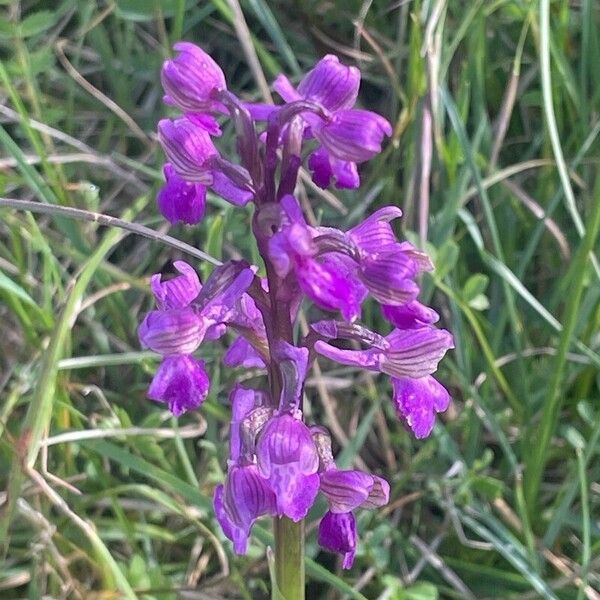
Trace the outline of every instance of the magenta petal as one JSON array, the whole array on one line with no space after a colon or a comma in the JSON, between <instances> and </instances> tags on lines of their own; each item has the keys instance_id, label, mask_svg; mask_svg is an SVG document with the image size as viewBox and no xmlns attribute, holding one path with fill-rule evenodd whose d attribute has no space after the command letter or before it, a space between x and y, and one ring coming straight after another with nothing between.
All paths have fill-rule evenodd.
<instances>
[{"instance_id":1,"label":"magenta petal","mask_svg":"<svg viewBox=\"0 0 600 600\"><path fill-rule=\"evenodd\" d=\"M212 171L207 164L212 157L219 155L207 131L185 118L180 118L175 120L163 119L158 122L158 136L169 161L173 166L178 175L186 181L206 185L211 185L213 181Z\"/></svg>"},{"instance_id":2,"label":"magenta petal","mask_svg":"<svg viewBox=\"0 0 600 600\"><path fill-rule=\"evenodd\" d=\"M361 251L371 253L378 253L390 246L395 247L399 245L395 234L390 224L391 220L398 218L402 215L402 211L398 207L392 206L388 206L380 209L371 215L361 223L353 228L348 233L349 237L354 241Z\"/></svg>"},{"instance_id":3,"label":"magenta petal","mask_svg":"<svg viewBox=\"0 0 600 600\"><path fill-rule=\"evenodd\" d=\"M392 252L370 255L360 261L360 274L361 280L375 299L384 304L396 305L408 302L416 298L419 292L418 286L412 279L416 274L415 263L402 252Z\"/></svg>"},{"instance_id":4,"label":"magenta petal","mask_svg":"<svg viewBox=\"0 0 600 600\"><path fill-rule=\"evenodd\" d=\"M329 511L323 516L319 526L318 543L327 550L344 555L343 566L344 569L348 569L352 566L356 552L357 542L357 535L356 522L352 512L342 513L333 513Z\"/></svg>"},{"instance_id":5,"label":"magenta petal","mask_svg":"<svg viewBox=\"0 0 600 600\"><path fill-rule=\"evenodd\" d=\"M448 350L454 347L453 337L448 331L429 327L424 327L419 329L403 330L395 330L385 338L390 347L385 352L385 357L381 366L381 371L395 377L408 377L416 379L432 374L437 368L438 363Z\"/></svg>"},{"instance_id":6,"label":"magenta petal","mask_svg":"<svg viewBox=\"0 0 600 600\"><path fill-rule=\"evenodd\" d=\"M298 86L298 94L306 99L316 103L331 111L335 111L352 107L356 101L360 82L360 71L355 67L349 67L340 63L338 57L334 55L325 55L315 66L312 70L307 73Z\"/></svg>"},{"instance_id":7,"label":"magenta petal","mask_svg":"<svg viewBox=\"0 0 600 600\"><path fill-rule=\"evenodd\" d=\"M202 318L197 315L194 310L189 308L152 311L148 313L138 328L138 335L142 345L164 356L175 355L191 354L197 349L204 337L205 331L205 324Z\"/></svg>"},{"instance_id":8,"label":"magenta petal","mask_svg":"<svg viewBox=\"0 0 600 600\"><path fill-rule=\"evenodd\" d=\"M168 404L169 408L174 415L178 416L187 411L198 408L203 402L207 396L210 383L205 368L205 362L197 360L190 356L172 356L163 359L153 379L147 394L150 399Z\"/></svg>"},{"instance_id":9,"label":"magenta petal","mask_svg":"<svg viewBox=\"0 0 600 600\"><path fill-rule=\"evenodd\" d=\"M314 348L317 353L326 357L333 361L350 366L354 366L375 371L380 371L384 358L384 351L379 349L359 350L351 350L341 349L320 340L315 343Z\"/></svg>"},{"instance_id":10,"label":"magenta petal","mask_svg":"<svg viewBox=\"0 0 600 600\"><path fill-rule=\"evenodd\" d=\"M425 438L431 433L435 420L435 414L446 410L450 401L450 397L446 389L430 375L419 379L407 378L392 378L394 394L394 403L399 417L405 421L412 430L417 438Z\"/></svg>"},{"instance_id":11,"label":"magenta petal","mask_svg":"<svg viewBox=\"0 0 600 600\"><path fill-rule=\"evenodd\" d=\"M359 163L370 159L381 151L381 145L384 137L392 134L392 128L388 121L374 112L362 110L341 110L332 115L331 119L315 131L315 135L331 154L342 160Z\"/></svg>"},{"instance_id":12,"label":"magenta petal","mask_svg":"<svg viewBox=\"0 0 600 600\"><path fill-rule=\"evenodd\" d=\"M226 523L229 527L236 554L246 554L249 534L254 521L261 516L274 514L275 504L275 498L267 482L260 474L255 465L250 464L243 466L235 466L231 467L226 478L223 491L223 509L227 518Z\"/></svg>"},{"instance_id":13,"label":"magenta petal","mask_svg":"<svg viewBox=\"0 0 600 600\"><path fill-rule=\"evenodd\" d=\"M296 258L296 273L299 285L303 292L315 303L326 310L339 310L344 318L349 321L354 321L360 314L360 303L353 288L351 280L336 270L324 263L320 263L311 258Z\"/></svg>"},{"instance_id":14,"label":"magenta petal","mask_svg":"<svg viewBox=\"0 0 600 600\"><path fill-rule=\"evenodd\" d=\"M213 507L215 515L225 536L231 540L233 540L233 531L234 527L230 520L224 505L224 486L221 484L215 487L213 497Z\"/></svg>"},{"instance_id":15,"label":"magenta petal","mask_svg":"<svg viewBox=\"0 0 600 600\"><path fill-rule=\"evenodd\" d=\"M230 460L234 461L238 461L241 455L242 443L241 432L240 428L243 420L257 405L257 398L256 391L252 389L248 389L236 384L230 394L230 402L232 407L232 411L230 431Z\"/></svg>"},{"instance_id":16,"label":"magenta petal","mask_svg":"<svg viewBox=\"0 0 600 600\"><path fill-rule=\"evenodd\" d=\"M432 309L422 304L416 300L396 306L386 305L382 306L383 317L396 327L402 329L411 329L418 328L432 324L439 320L439 315Z\"/></svg>"},{"instance_id":17,"label":"magenta petal","mask_svg":"<svg viewBox=\"0 0 600 600\"><path fill-rule=\"evenodd\" d=\"M174 261L174 265L180 275L162 282L162 274L156 274L152 276L150 286L155 297L158 308L162 310L187 307L198 295L201 289L201 285L198 276L195 271L190 265L183 261Z\"/></svg>"},{"instance_id":18,"label":"magenta petal","mask_svg":"<svg viewBox=\"0 0 600 600\"><path fill-rule=\"evenodd\" d=\"M178 176L171 164L167 163L164 168L166 183L157 194L157 204L162 215L172 224L183 223L191 225L200 222L204 214L206 201L206 188L200 184L188 183Z\"/></svg>"},{"instance_id":19,"label":"magenta petal","mask_svg":"<svg viewBox=\"0 0 600 600\"><path fill-rule=\"evenodd\" d=\"M221 172L217 171L212 172L213 180L210 188L217 194L235 206L244 206L253 199L254 195L251 191L238 187L231 179Z\"/></svg>"},{"instance_id":20,"label":"magenta petal","mask_svg":"<svg viewBox=\"0 0 600 600\"><path fill-rule=\"evenodd\" d=\"M390 487L388 482L384 479L378 476L372 475L373 482L373 486L370 491L367 499L361 504L360 508L371 509L378 508L385 505L389 502Z\"/></svg>"},{"instance_id":21,"label":"magenta petal","mask_svg":"<svg viewBox=\"0 0 600 600\"><path fill-rule=\"evenodd\" d=\"M272 85L273 89L287 102L291 102L301 100L302 96L298 93L292 84L286 76L282 74L277 76Z\"/></svg>"},{"instance_id":22,"label":"magenta petal","mask_svg":"<svg viewBox=\"0 0 600 600\"><path fill-rule=\"evenodd\" d=\"M374 483L372 476L360 471L354 470L343 471L334 468L320 473L320 490L326 497L329 503L329 510L334 513L345 513L353 510L361 505L368 499L370 491L373 487Z\"/></svg>"},{"instance_id":23,"label":"magenta petal","mask_svg":"<svg viewBox=\"0 0 600 600\"><path fill-rule=\"evenodd\" d=\"M184 111L200 111L213 109L214 103L210 97L212 90L226 88L225 78L221 69L211 57L199 47L189 42L179 42L173 47L179 54L173 59L165 61L161 73L161 80L165 91L169 98L169 102Z\"/></svg>"},{"instance_id":24,"label":"magenta petal","mask_svg":"<svg viewBox=\"0 0 600 600\"><path fill-rule=\"evenodd\" d=\"M336 187L342 189L355 189L359 187L360 181L357 168L356 163L348 161L341 160L331 155L325 148L321 147L316 150L309 156L308 165L313 174L312 178L315 184L324 189L328 187L333 177Z\"/></svg>"},{"instance_id":25,"label":"magenta petal","mask_svg":"<svg viewBox=\"0 0 600 600\"><path fill-rule=\"evenodd\" d=\"M267 367L261 355L256 350L244 337L239 336L228 349L223 357L223 362L225 366L232 367L240 366L246 368L256 368L263 369Z\"/></svg>"},{"instance_id":26,"label":"magenta petal","mask_svg":"<svg viewBox=\"0 0 600 600\"><path fill-rule=\"evenodd\" d=\"M222 131L216 117L206 113L188 112L184 115L190 121L207 131L212 136L218 137L222 135Z\"/></svg>"},{"instance_id":27,"label":"magenta petal","mask_svg":"<svg viewBox=\"0 0 600 600\"><path fill-rule=\"evenodd\" d=\"M277 511L279 515L285 515L296 521L303 519L314 500L319 488L319 478L316 474L319 463L318 455L309 429L303 422L286 413L270 420L261 433L257 446L257 455L259 471L268 479L277 499Z\"/></svg>"}]
</instances>

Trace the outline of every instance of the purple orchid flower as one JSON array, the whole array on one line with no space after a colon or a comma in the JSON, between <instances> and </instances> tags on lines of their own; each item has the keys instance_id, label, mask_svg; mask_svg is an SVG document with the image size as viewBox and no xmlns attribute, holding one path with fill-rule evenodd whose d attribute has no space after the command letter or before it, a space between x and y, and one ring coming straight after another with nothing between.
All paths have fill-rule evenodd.
<instances>
[{"instance_id":1,"label":"purple orchid flower","mask_svg":"<svg viewBox=\"0 0 600 600\"><path fill-rule=\"evenodd\" d=\"M260 436L257 447L258 469L268 481L276 496L278 514L284 515L295 521L303 519L312 505L319 489L319 477L317 473L319 461L309 428L296 417L288 414L282 414L273 418L265 427Z\"/></svg>"},{"instance_id":2,"label":"purple orchid flower","mask_svg":"<svg viewBox=\"0 0 600 600\"><path fill-rule=\"evenodd\" d=\"M336 187L352 189L360 184L357 165L381 153L383 140L392 134L391 124L379 114L356 108L361 73L332 55L326 56L295 86L282 74L273 85L285 103L279 106L246 103L228 89L223 71L206 52L189 42L175 44L176 57L165 61L161 74L166 103L181 112L179 118L160 120L157 134L168 161L164 167L165 183L157 196L158 209L170 223L198 224L205 215L208 190L239 208L253 201L252 229L267 277L259 277L260 269L242 260L230 260L216 267L203 285L192 267L183 261L174 262L178 275L167 279L157 273L150 280L157 307L145 316L138 330L141 345L158 353L162 359L147 393L150 399L166 404L175 416L200 407L211 386L205 363L194 356L200 345L222 339L232 340L221 361L226 368L258 369L251 374L256 390L235 384L230 395L231 421L227 475L213 493L215 515L237 554L246 553L253 524L261 517L304 519L321 490L329 506L319 525L318 540L323 548L342 554L344 569L353 566L358 540L354 511L379 508L389 502L390 486L384 478L357 470L343 470L336 467L329 432L319 425L307 426L303 409L304 387L312 361L317 354L342 364L387 374L392 380L394 406L401 421L419 438L431 434L436 414L447 409L450 394L432 376L445 352L454 346L451 333L434 327L440 315L418 301L417 276L434 268L427 254L397 237L392 222L402 215L398 207L383 207L347 231L309 223L294 195L303 161L310 168L316 185L325 188L334 180ZM342 320L318 320L303 340L298 341L298 308L306 298L320 310L339 312ZM384 317L395 328L385 335L370 330L358 323L362 305L368 296L381 304ZM238 164L216 148L222 120L229 120L235 132ZM351 348L333 345L335 339L360 344Z\"/></svg>"}]
</instances>

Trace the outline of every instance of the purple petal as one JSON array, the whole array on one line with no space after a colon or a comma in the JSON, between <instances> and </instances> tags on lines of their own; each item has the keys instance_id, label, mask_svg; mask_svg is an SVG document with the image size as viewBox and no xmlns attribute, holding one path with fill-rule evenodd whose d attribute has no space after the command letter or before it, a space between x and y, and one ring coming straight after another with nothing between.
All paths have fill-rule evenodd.
<instances>
[{"instance_id":1,"label":"purple petal","mask_svg":"<svg viewBox=\"0 0 600 600\"><path fill-rule=\"evenodd\" d=\"M338 57L333 55L327 55L318 62L312 70L307 73L298 86L298 94L306 99L316 103L331 111L350 108L356 103L360 81L360 71L355 67L349 67L340 63Z\"/></svg>"},{"instance_id":2,"label":"purple petal","mask_svg":"<svg viewBox=\"0 0 600 600\"><path fill-rule=\"evenodd\" d=\"M233 540L233 531L234 527L226 511L224 503L224 486L220 484L215 487L213 497L213 507L215 515L225 536L231 540Z\"/></svg>"},{"instance_id":3,"label":"purple petal","mask_svg":"<svg viewBox=\"0 0 600 600\"><path fill-rule=\"evenodd\" d=\"M342 364L366 369L376 371L380 371L384 358L384 352L378 349L360 350L349 350L337 348L319 339L314 345L314 349L317 353L326 357L335 362Z\"/></svg>"},{"instance_id":4,"label":"purple petal","mask_svg":"<svg viewBox=\"0 0 600 600\"><path fill-rule=\"evenodd\" d=\"M379 253L385 248L391 246L393 247L399 245L396 236L389 222L394 219L401 217L402 212L398 207L392 206L388 206L378 210L348 232L349 236L362 251L370 253Z\"/></svg>"},{"instance_id":5,"label":"purple petal","mask_svg":"<svg viewBox=\"0 0 600 600\"><path fill-rule=\"evenodd\" d=\"M389 136L392 132L391 125L381 116L373 112L361 110L341 110L332 115L329 121L314 131L315 135L332 155L342 160L359 163L370 159L381 151L381 146L384 136Z\"/></svg>"},{"instance_id":6,"label":"purple petal","mask_svg":"<svg viewBox=\"0 0 600 600\"><path fill-rule=\"evenodd\" d=\"M312 178L315 184L323 189L328 187L333 177L336 187L342 189L354 189L358 188L360 184L360 180L357 169L356 163L347 161L341 160L333 156L324 148L320 147L309 156L308 165L313 174Z\"/></svg>"},{"instance_id":7,"label":"purple petal","mask_svg":"<svg viewBox=\"0 0 600 600\"><path fill-rule=\"evenodd\" d=\"M217 194L235 206L244 206L253 199L254 195L251 191L236 186L234 182L222 172L214 170L212 174L213 178L211 189Z\"/></svg>"},{"instance_id":8,"label":"purple petal","mask_svg":"<svg viewBox=\"0 0 600 600\"><path fill-rule=\"evenodd\" d=\"M294 346L282 340L278 340L273 350L273 360L277 364L281 377L281 387L280 410L287 410L292 411L298 408L306 376L308 366L309 352L308 348Z\"/></svg>"},{"instance_id":9,"label":"purple petal","mask_svg":"<svg viewBox=\"0 0 600 600\"><path fill-rule=\"evenodd\" d=\"M383 478L373 475L373 486L370 491L367 499L361 504L361 508L372 509L386 505L389 501L390 487L388 482Z\"/></svg>"},{"instance_id":10,"label":"purple petal","mask_svg":"<svg viewBox=\"0 0 600 600\"><path fill-rule=\"evenodd\" d=\"M434 425L436 413L445 411L448 407L450 401L450 397L446 389L430 375L419 379L407 378L392 378L394 397L394 403L399 417L405 421L412 430L417 438L426 438L431 432Z\"/></svg>"},{"instance_id":11,"label":"purple petal","mask_svg":"<svg viewBox=\"0 0 600 600\"><path fill-rule=\"evenodd\" d=\"M204 214L206 201L206 188L200 184L188 183L178 176L171 164L167 163L164 168L166 183L157 194L157 204L162 215L172 224L183 223L192 225L201 221Z\"/></svg>"},{"instance_id":12,"label":"purple petal","mask_svg":"<svg viewBox=\"0 0 600 600\"><path fill-rule=\"evenodd\" d=\"M242 443L240 426L243 420L255 407L257 403L256 390L248 389L236 384L230 394L230 402L232 407L232 411L230 433L230 460L235 461L239 460L241 453Z\"/></svg>"},{"instance_id":13,"label":"purple petal","mask_svg":"<svg viewBox=\"0 0 600 600\"><path fill-rule=\"evenodd\" d=\"M166 281L162 281L162 274L156 274L151 277L150 287L155 297L158 308L162 310L168 309L185 308L197 297L201 289L201 285L198 276L195 271L190 265L183 261L175 261L174 266L181 275L175 277Z\"/></svg>"},{"instance_id":14,"label":"purple petal","mask_svg":"<svg viewBox=\"0 0 600 600\"><path fill-rule=\"evenodd\" d=\"M329 511L323 516L319 526L318 542L324 549L344 555L343 568L348 570L352 566L356 552L357 540L357 535L356 522L352 512L342 513L333 513Z\"/></svg>"},{"instance_id":15,"label":"purple petal","mask_svg":"<svg viewBox=\"0 0 600 600\"><path fill-rule=\"evenodd\" d=\"M318 262L311 258L296 258L296 273L299 285L303 292L314 302L322 308L333 311L339 310L344 318L349 321L354 321L360 314L360 304L356 289L354 289L352 280L344 276L327 264Z\"/></svg>"},{"instance_id":16,"label":"purple petal","mask_svg":"<svg viewBox=\"0 0 600 600\"><path fill-rule=\"evenodd\" d=\"M228 349L223 357L223 362L226 367L236 367L240 366L247 369L254 368L265 369L266 365L262 357L250 343L243 337L243 336L239 336Z\"/></svg>"},{"instance_id":17,"label":"purple petal","mask_svg":"<svg viewBox=\"0 0 600 600\"><path fill-rule=\"evenodd\" d=\"M406 241L399 244L399 249L415 262L418 272L428 271L432 271L434 268L433 264L429 256L424 251L420 250L408 242Z\"/></svg>"},{"instance_id":18,"label":"purple petal","mask_svg":"<svg viewBox=\"0 0 600 600\"><path fill-rule=\"evenodd\" d=\"M173 48L180 53L173 59L165 61L161 73L161 79L163 87L171 103L184 111L202 111L212 109L215 103L210 98L211 92L216 89L226 89L225 79L222 71L215 61L200 48L191 43L185 42L178 42Z\"/></svg>"},{"instance_id":19,"label":"purple petal","mask_svg":"<svg viewBox=\"0 0 600 600\"><path fill-rule=\"evenodd\" d=\"M207 131L185 118L180 118L175 120L163 119L158 122L158 136L169 161L173 166L178 175L187 181L204 185L211 185L213 181L212 171L207 165L209 159L219 155Z\"/></svg>"},{"instance_id":20,"label":"purple petal","mask_svg":"<svg viewBox=\"0 0 600 600\"><path fill-rule=\"evenodd\" d=\"M197 360L190 356L172 356L163 359L154 377L147 394L150 399L168 404L169 408L174 415L178 416L187 411L198 408L206 398L210 383L205 370L205 362Z\"/></svg>"},{"instance_id":21,"label":"purple petal","mask_svg":"<svg viewBox=\"0 0 600 600\"><path fill-rule=\"evenodd\" d=\"M138 335L142 346L150 349L164 356L186 354L191 354L198 348L204 337L206 326L205 321L190 308L182 308L163 311L152 311L148 313L138 328Z\"/></svg>"},{"instance_id":22,"label":"purple petal","mask_svg":"<svg viewBox=\"0 0 600 600\"><path fill-rule=\"evenodd\" d=\"M382 306L383 317L396 327L402 329L410 329L419 328L439 321L439 315L432 309L415 300L408 303L396 306L386 305Z\"/></svg>"},{"instance_id":23,"label":"purple petal","mask_svg":"<svg viewBox=\"0 0 600 600\"><path fill-rule=\"evenodd\" d=\"M222 131L216 118L210 114L202 113L186 112L185 117L192 122L207 131L212 136L218 137L222 135Z\"/></svg>"},{"instance_id":24,"label":"purple petal","mask_svg":"<svg viewBox=\"0 0 600 600\"><path fill-rule=\"evenodd\" d=\"M243 104L250 114L253 120L258 121L267 121L271 115L281 107L272 104L256 103L244 102Z\"/></svg>"},{"instance_id":25,"label":"purple petal","mask_svg":"<svg viewBox=\"0 0 600 600\"><path fill-rule=\"evenodd\" d=\"M381 371L395 377L401 377L420 378L432 374L437 368L438 363L448 350L454 347L453 336L447 331L429 327L425 328L406 330L395 330L385 338L391 347L385 352L385 358L382 363Z\"/></svg>"},{"instance_id":26,"label":"purple petal","mask_svg":"<svg viewBox=\"0 0 600 600\"><path fill-rule=\"evenodd\" d=\"M371 294L379 302L392 305L404 304L416 298L419 292L419 287L412 279L416 274L415 262L401 252L368 255L360 261L360 278Z\"/></svg>"},{"instance_id":27,"label":"purple petal","mask_svg":"<svg viewBox=\"0 0 600 600\"><path fill-rule=\"evenodd\" d=\"M320 490L326 497L329 503L329 510L334 513L346 513L351 511L358 507L368 499L370 491L373 487L374 483L372 476L360 471L354 470L344 471L333 468L320 474Z\"/></svg>"},{"instance_id":28,"label":"purple petal","mask_svg":"<svg viewBox=\"0 0 600 600\"><path fill-rule=\"evenodd\" d=\"M237 554L245 554L247 550L247 544L250 531L255 520L261 516L274 514L275 504L275 498L267 482L260 474L255 465L231 466L226 479L223 491L223 509L230 527L231 538L234 544L234 549Z\"/></svg>"},{"instance_id":29,"label":"purple petal","mask_svg":"<svg viewBox=\"0 0 600 600\"><path fill-rule=\"evenodd\" d=\"M258 467L263 475L268 479L277 499L277 512L297 521L304 517L312 504L318 491L319 479L316 473L319 463L318 455L309 429L303 422L287 414L283 414L274 418L266 425L261 434L257 446Z\"/></svg>"},{"instance_id":30,"label":"purple petal","mask_svg":"<svg viewBox=\"0 0 600 600\"><path fill-rule=\"evenodd\" d=\"M273 89L287 102L291 102L301 100L302 96L298 93L292 84L286 76L282 74L277 76L272 85Z\"/></svg>"}]
</instances>

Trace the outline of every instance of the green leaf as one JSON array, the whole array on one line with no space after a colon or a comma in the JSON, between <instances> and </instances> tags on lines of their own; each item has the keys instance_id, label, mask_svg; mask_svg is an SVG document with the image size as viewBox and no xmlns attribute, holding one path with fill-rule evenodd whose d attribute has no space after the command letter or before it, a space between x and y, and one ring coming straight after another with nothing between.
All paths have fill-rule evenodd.
<instances>
[{"instance_id":1,"label":"green leaf","mask_svg":"<svg viewBox=\"0 0 600 600\"><path fill-rule=\"evenodd\" d=\"M489 283L489 278L484 274L478 273L471 276L467 281L463 287L463 298L469 303L478 296L485 292Z\"/></svg>"},{"instance_id":2,"label":"green leaf","mask_svg":"<svg viewBox=\"0 0 600 600\"><path fill-rule=\"evenodd\" d=\"M23 20L20 25L21 37L27 37L32 36L40 33L55 25L58 15L54 11L44 10L30 15Z\"/></svg>"},{"instance_id":3,"label":"green leaf","mask_svg":"<svg viewBox=\"0 0 600 600\"><path fill-rule=\"evenodd\" d=\"M3 289L8 292L13 294L30 306L38 306L35 302L23 288L16 283L10 278L6 275L0 270L0 289Z\"/></svg>"}]
</instances>

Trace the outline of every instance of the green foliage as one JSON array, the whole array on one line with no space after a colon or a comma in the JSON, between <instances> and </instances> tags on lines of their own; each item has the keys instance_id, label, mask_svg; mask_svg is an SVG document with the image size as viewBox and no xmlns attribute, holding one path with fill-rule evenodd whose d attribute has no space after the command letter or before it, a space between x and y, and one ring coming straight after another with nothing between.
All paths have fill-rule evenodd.
<instances>
[{"instance_id":1,"label":"green foliage","mask_svg":"<svg viewBox=\"0 0 600 600\"><path fill-rule=\"evenodd\" d=\"M539 0L374 2L241 0L251 39L268 80L284 69L293 79L330 51L363 69L360 105L384 113L394 124L394 138L377 160L360 168L364 183L359 192L336 192L341 210L308 187L308 199L318 220L346 227L383 204L397 204L404 210L403 233L416 244L426 222L427 244L437 269L422 281L423 297L435 307L457 341L439 373L455 400L428 440L415 441L396 420L387 381L320 361L327 393L318 384L306 387L309 414L331 427L342 466L363 465L391 480L392 496L389 509L358 514L361 542L353 571L343 573L334 557L318 550L315 514L306 526L308 597L407 600L459 598L594 598L600 582L599 482L600 478L600 290L597 261L600 214L600 14L596 1ZM175 420L144 396L157 359L139 349L136 325L151 303L146 277L185 255L186 247L163 244L166 229L154 205L163 159L152 132L169 109L162 105L158 71L173 42L182 38L200 43L223 65L232 88L246 98L259 99L258 87L236 34L230 2L224 0L0 1L0 196L103 213L159 230L157 241L54 213L38 214L0 207L0 488L0 572L1 598L133 597L171 600L177 597L268 599L271 593L266 547L273 543L269 522L259 523L247 557L235 557L212 515L211 493L224 474L229 388L244 373L222 370L218 346L201 349L212 373L212 391L202 411ZM248 231L252 214L209 196L206 219L199 228L172 227L168 234L221 260L241 253L259 260ZM427 147L432 149L429 196L421 196L420 183ZM362 317L369 326L384 326L378 308L367 303ZM423 139L422 122L429 108L433 117L431 140ZM212 264L186 256L206 278ZM232 130L225 126L222 142L233 156Z\"/></svg>"}]
</instances>

